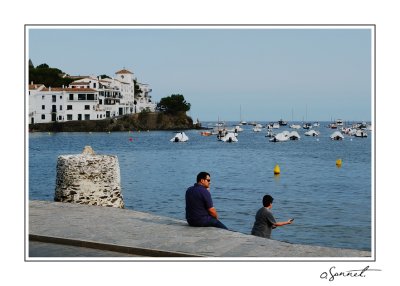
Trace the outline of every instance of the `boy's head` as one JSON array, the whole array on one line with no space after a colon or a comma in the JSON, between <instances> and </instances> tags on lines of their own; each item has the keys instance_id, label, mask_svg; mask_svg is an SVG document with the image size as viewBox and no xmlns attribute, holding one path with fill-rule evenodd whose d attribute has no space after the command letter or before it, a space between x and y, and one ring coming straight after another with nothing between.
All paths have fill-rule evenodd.
<instances>
[{"instance_id":1,"label":"boy's head","mask_svg":"<svg viewBox=\"0 0 400 286\"><path fill-rule=\"evenodd\" d=\"M263 198L263 206L266 207L270 206L270 203L271 205L273 201L273 197L269 195L265 195Z\"/></svg>"}]
</instances>

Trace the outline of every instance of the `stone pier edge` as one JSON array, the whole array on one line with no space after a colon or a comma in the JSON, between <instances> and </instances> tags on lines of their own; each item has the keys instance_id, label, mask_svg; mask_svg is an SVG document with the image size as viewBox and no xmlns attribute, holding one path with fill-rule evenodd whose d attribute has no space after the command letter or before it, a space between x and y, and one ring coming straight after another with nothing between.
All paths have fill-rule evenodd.
<instances>
[{"instance_id":1,"label":"stone pier edge","mask_svg":"<svg viewBox=\"0 0 400 286\"><path fill-rule=\"evenodd\" d=\"M35 241L39 242L61 244L65 245L81 247L117 252L136 255L140 256L151 257L204 257L204 256L179 252L173 252L154 249L125 246L97 242L84 240L61 238L62 237L46 236L33 234L29 234L29 241Z\"/></svg>"}]
</instances>

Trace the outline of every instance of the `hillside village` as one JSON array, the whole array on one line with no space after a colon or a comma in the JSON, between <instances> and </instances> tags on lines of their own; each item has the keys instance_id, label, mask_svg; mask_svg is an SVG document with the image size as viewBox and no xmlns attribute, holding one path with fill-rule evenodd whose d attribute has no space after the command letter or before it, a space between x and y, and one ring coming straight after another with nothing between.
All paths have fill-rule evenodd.
<instances>
[{"instance_id":1,"label":"hillside village","mask_svg":"<svg viewBox=\"0 0 400 286\"><path fill-rule=\"evenodd\" d=\"M31 82L29 85L29 124L88 120L99 120L137 113L144 111L155 112L157 104L151 101L151 89L148 84L138 83L132 72L126 69L123 69L116 72L114 78L104 78L88 76L74 80L68 86L56 87L45 86L44 84ZM135 81L139 88L135 92Z\"/></svg>"}]
</instances>

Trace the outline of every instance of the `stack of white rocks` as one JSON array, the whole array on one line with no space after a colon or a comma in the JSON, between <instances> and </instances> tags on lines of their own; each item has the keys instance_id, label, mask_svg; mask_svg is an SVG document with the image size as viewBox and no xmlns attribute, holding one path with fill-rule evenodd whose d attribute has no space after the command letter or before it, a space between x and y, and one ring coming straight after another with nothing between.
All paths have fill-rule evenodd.
<instances>
[{"instance_id":1,"label":"stack of white rocks","mask_svg":"<svg viewBox=\"0 0 400 286\"><path fill-rule=\"evenodd\" d=\"M57 173L55 195L55 201L64 202L68 202L82 204L124 208L124 203L121 191L120 176L120 170L117 156L107 155L96 155L91 146L86 146L81 154L75 155L62 155L58 157L57 164Z\"/></svg>"}]
</instances>

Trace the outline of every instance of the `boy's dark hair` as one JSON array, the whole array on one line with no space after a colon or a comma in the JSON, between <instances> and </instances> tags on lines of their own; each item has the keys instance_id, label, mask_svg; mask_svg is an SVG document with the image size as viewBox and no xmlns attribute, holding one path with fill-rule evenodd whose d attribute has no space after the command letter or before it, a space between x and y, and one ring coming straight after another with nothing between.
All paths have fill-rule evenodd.
<instances>
[{"instance_id":1,"label":"boy's dark hair","mask_svg":"<svg viewBox=\"0 0 400 286\"><path fill-rule=\"evenodd\" d=\"M206 172L200 172L197 176L197 182L200 182L202 178L203 179L206 179L208 175L209 177L210 175L210 174Z\"/></svg>"},{"instance_id":2,"label":"boy's dark hair","mask_svg":"<svg viewBox=\"0 0 400 286\"><path fill-rule=\"evenodd\" d=\"M273 197L269 195L265 195L263 198L263 205L264 207L268 207L273 201Z\"/></svg>"}]
</instances>

